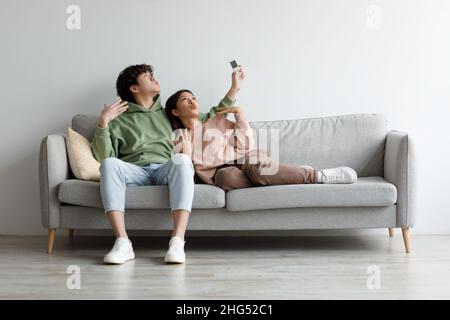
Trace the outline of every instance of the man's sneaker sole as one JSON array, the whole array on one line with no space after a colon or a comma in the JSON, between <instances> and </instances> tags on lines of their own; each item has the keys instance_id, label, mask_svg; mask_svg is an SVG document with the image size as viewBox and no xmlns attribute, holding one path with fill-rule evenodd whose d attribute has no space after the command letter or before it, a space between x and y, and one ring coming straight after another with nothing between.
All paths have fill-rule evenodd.
<instances>
[{"instance_id":1,"label":"man's sneaker sole","mask_svg":"<svg viewBox=\"0 0 450 320\"><path fill-rule=\"evenodd\" d=\"M185 257L181 258L170 255L166 255L165 258L165 263L170 264L181 264L185 263Z\"/></svg>"},{"instance_id":2,"label":"man's sneaker sole","mask_svg":"<svg viewBox=\"0 0 450 320\"><path fill-rule=\"evenodd\" d=\"M123 264L128 261L135 259L135 255L133 251L132 253L127 256L123 259L118 259L104 258L104 264L111 264L118 265Z\"/></svg>"}]
</instances>

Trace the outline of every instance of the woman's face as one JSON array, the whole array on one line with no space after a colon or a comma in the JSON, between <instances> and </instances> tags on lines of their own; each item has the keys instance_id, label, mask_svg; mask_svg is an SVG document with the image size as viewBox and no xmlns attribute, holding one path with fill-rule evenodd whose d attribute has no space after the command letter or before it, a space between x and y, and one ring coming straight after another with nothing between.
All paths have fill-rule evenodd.
<instances>
[{"instance_id":1,"label":"woman's face","mask_svg":"<svg viewBox=\"0 0 450 320\"><path fill-rule=\"evenodd\" d=\"M173 112L175 116L177 116L181 118L185 118L198 117L199 113L199 105L194 95L188 92L183 92L179 97L177 102L176 104L176 108Z\"/></svg>"}]
</instances>

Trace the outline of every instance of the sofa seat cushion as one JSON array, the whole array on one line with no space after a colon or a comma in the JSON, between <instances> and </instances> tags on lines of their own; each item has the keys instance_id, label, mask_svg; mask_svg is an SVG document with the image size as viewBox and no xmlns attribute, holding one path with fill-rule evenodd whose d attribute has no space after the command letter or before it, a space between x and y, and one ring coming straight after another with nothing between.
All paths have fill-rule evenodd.
<instances>
[{"instance_id":1,"label":"sofa seat cushion","mask_svg":"<svg viewBox=\"0 0 450 320\"><path fill-rule=\"evenodd\" d=\"M397 194L396 187L382 178L383 177L364 177L358 178L357 182L353 184L316 184L264 186L242 189L237 189L227 192L226 197L226 206L228 210L233 211L260 210L267 209L313 207L345 207L368 206L389 206L395 204L397 200Z\"/></svg>"},{"instance_id":2,"label":"sofa seat cushion","mask_svg":"<svg viewBox=\"0 0 450 320\"><path fill-rule=\"evenodd\" d=\"M100 192L100 184L96 182L73 179L62 182L59 187L58 196L59 201L63 203L81 206L103 208ZM169 190L167 185L162 186L131 186L126 188L126 200L125 209L147 209L170 208L169 199ZM218 208L223 208L225 205L225 192L221 189L215 186L200 184L196 184L194 192L193 208L201 209Z\"/></svg>"}]
</instances>

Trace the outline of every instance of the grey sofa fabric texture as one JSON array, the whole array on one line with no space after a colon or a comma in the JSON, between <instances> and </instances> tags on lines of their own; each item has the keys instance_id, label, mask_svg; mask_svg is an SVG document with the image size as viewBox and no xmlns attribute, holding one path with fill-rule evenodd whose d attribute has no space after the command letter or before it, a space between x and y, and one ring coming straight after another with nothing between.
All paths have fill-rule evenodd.
<instances>
[{"instance_id":1,"label":"grey sofa fabric texture","mask_svg":"<svg viewBox=\"0 0 450 320\"><path fill-rule=\"evenodd\" d=\"M76 205L99 208L103 207L101 199L100 186L99 182L84 181L73 179L64 181L60 186L58 197L59 201L67 204ZM164 208L169 209L169 191L168 186L134 186L126 188L126 197L125 209L153 209ZM225 192L221 188L214 186L202 184L195 184L193 208L199 209L202 208L223 208L225 205Z\"/></svg>"},{"instance_id":2,"label":"grey sofa fabric texture","mask_svg":"<svg viewBox=\"0 0 450 320\"><path fill-rule=\"evenodd\" d=\"M307 119L251 122L258 142L265 142L268 137L279 141L279 149L261 146L279 157L280 163L295 164L306 164L319 169L341 166L349 166L355 169L359 177L357 183L350 185L290 185L257 187L226 192L214 186L196 184L193 207L188 227L197 230L281 230L404 227L412 227L415 222L415 181L413 148L408 134L395 131L387 131L387 120L380 114L352 114L340 116ZM99 183L73 179L68 162L64 136L53 134L44 138L41 143L39 166L42 224L47 228L105 229L110 228L102 210ZM171 226L167 186L127 187L126 195L127 227L131 229L156 230L169 230ZM75 115L72 120L72 128L91 141L95 131L98 117L90 115Z\"/></svg>"}]
</instances>

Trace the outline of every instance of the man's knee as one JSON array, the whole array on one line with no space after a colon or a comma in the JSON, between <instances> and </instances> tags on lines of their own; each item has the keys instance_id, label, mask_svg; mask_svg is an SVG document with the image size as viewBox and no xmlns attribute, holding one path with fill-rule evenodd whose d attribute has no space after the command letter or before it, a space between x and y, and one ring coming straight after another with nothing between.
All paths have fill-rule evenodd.
<instances>
[{"instance_id":1,"label":"man's knee","mask_svg":"<svg viewBox=\"0 0 450 320\"><path fill-rule=\"evenodd\" d=\"M100 167L100 173L103 174L107 172L111 172L115 171L119 168L121 164L121 160L118 159L113 157L109 157L111 158L107 158L102 161Z\"/></svg>"},{"instance_id":2,"label":"man's knee","mask_svg":"<svg viewBox=\"0 0 450 320\"><path fill-rule=\"evenodd\" d=\"M180 153L172 155L171 159L173 163L172 169L179 170L186 170L193 171L193 165L190 157L184 154Z\"/></svg>"}]
</instances>

